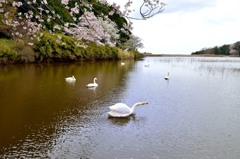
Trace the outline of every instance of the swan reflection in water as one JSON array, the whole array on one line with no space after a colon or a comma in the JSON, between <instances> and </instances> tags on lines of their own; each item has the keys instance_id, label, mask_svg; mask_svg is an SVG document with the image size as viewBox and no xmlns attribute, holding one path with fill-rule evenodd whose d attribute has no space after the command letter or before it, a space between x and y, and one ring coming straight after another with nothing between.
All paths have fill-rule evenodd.
<instances>
[{"instance_id":1,"label":"swan reflection in water","mask_svg":"<svg viewBox=\"0 0 240 159\"><path fill-rule=\"evenodd\" d=\"M123 126L127 125L130 121L131 119L135 120L135 118L136 118L134 114L130 117L126 118L122 118L118 119L120 118L116 118L109 116L108 117L108 118L111 122L113 125L122 126Z\"/></svg>"},{"instance_id":2,"label":"swan reflection in water","mask_svg":"<svg viewBox=\"0 0 240 159\"><path fill-rule=\"evenodd\" d=\"M127 126L127 125L131 127L132 126L137 126L135 125L143 126L144 124L144 122L145 124L147 120L147 116L137 116L136 114L132 114L131 116L123 118L119 118L108 116L107 120L110 122L111 126L115 126L122 127Z\"/></svg>"}]
</instances>

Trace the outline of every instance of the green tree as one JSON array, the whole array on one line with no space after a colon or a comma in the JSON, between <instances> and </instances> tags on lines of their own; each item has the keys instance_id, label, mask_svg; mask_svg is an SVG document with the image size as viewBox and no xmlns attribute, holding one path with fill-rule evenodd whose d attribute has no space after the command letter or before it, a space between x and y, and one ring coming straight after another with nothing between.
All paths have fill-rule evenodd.
<instances>
[{"instance_id":1,"label":"green tree","mask_svg":"<svg viewBox=\"0 0 240 159\"><path fill-rule=\"evenodd\" d=\"M136 36L132 35L131 35L129 39L124 43L122 44L121 48L125 50L128 49L126 50L132 51L136 51L140 48L143 48L143 43L142 43L140 38Z\"/></svg>"},{"instance_id":2,"label":"green tree","mask_svg":"<svg viewBox=\"0 0 240 159\"><path fill-rule=\"evenodd\" d=\"M7 20L11 21L14 17L14 16L17 12L16 8L11 5L11 4L13 1L14 0L9 0L9 3L5 5L2 5L2 9L5 10L9 11L8 12L7 16L6 14L2 14L1 12L0 17L0 38L11 38L11 35L12 31L11 27L7 25L4 22L3 24L4 19L5 21Z\"/></svg>"}]
</instances>

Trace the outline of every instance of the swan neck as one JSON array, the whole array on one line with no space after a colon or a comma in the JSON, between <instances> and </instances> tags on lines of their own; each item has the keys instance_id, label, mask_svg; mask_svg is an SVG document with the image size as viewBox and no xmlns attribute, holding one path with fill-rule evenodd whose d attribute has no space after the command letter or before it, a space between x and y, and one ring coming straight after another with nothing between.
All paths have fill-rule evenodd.
<instances>
[{"instance_id":1,"label":"swan neck","mask_svg":"<svg viewBox=\"0 0 240 159\"><path fill-rule=\"evenodd\" d=\"M132 114L134 112L136 107L141 104L137 103L135 103L131 108Z\"/></svg>"}]
</instances>

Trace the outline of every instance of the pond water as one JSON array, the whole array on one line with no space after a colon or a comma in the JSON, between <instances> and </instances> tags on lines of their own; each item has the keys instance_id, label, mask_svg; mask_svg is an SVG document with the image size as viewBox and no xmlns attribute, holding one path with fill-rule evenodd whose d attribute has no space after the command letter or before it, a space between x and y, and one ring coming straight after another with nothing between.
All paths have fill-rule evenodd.
<instances>
[{"instance_id":1,"label":"pond water","mask_svg":"<svg viewBox=\"0 0 240 159\"><path fill-rule=\"evenodd\" d=\"M157 158L172 159L205 159L209 158L224 159L240 159L240 58L186 57L146 57L142 60L136 61L125 61L126 65L121 65L119 61L112 61L66 64L12 65L14 66L0 66L0 158L94 158L103 159L108 158L125 159L129 158L138 159L153 159ZM121 102L131 105L140 101L145 101L150 104L137 107L134 115L128 118L109 118L107 114L111 105ZM92 82L94 77L97 77L98 88L86 88L86 84ZM67 83L64 78L72 75L77 79L75 83ZM164 76L170 73L170 79L165 81Z\"/></svg>"}]
</instances>

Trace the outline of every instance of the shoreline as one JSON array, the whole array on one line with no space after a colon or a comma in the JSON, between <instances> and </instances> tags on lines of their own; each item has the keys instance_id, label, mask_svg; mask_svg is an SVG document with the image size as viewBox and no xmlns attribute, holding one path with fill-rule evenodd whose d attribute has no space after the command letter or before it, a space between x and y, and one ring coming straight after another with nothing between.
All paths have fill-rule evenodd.
<instances>
[{"instance_id":1,"label":"shoreline","mask_svg":"<svg viewBox=\"0 0 240 159\"><path fill-rule=\"evenodd\" d=\"M217 55L209 54L195 55L178 54L143 54L144 57L161 57L159 56L166 57L238 57L240 56L226 55Z\"/></svg>"}]
</instances>

